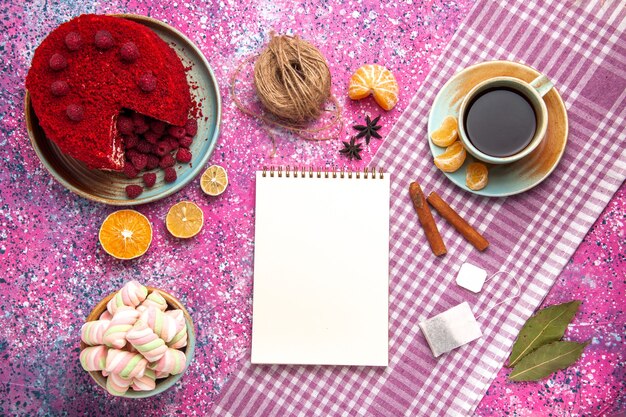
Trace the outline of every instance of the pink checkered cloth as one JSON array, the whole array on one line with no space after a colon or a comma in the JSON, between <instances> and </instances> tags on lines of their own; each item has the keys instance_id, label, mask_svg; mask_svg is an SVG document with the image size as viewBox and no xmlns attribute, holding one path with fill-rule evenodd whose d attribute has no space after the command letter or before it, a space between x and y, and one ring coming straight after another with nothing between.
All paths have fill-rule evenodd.
<instances>
[{"instance_id":1,"label":"pink checkered cloth","mask_svg":"<svg viewBox=\"0 0 626 417\"><path fill-rule=\"evenodd\" d=\"M225 387L215 406L216 415L225 416L444 416L466 416L472 413L507 357L519 328L539 305L571 255L626 176L625 140L626 96L626 9L621 1L572 1L564 2L479 0L452 40L444 54L397 123L371 164L392 172L390 264L390 365L386 369L360 367L290 366L253 366L248 359ZM546 73L560 91L568 109L570 133L566 151L556 171L539 186L523 194L505 199L475 197L458 189L434 168L426 139L428 110L437 92L452 75L470 65L495 58L523 62ZM513 272L522 283L522 298L495 307L480 321L483 337L435 360L418 326L419 322L467 300L477 316L515 291L512 279L500 278L488 284L480 295L474 296L454 284L455 273L465 260L494 271L502 268ZM490 249L481 255L448 226L438 221L450 254L440 260L431 254L407 195L408 183L417 178L426 190L434 190L491 239Z\"/></svg>"}]
</instances>

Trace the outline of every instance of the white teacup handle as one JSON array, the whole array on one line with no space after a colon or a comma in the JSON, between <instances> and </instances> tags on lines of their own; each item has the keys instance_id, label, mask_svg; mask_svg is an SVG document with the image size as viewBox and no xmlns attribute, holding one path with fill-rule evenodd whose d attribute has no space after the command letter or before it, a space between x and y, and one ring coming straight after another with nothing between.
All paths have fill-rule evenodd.
<instances>
[{"instance_id":1,"label":"white teacup handle","mask_svg":"<svg viewBox=\"0 0 626 417\"><path fill-rule=\"evenodd\" d=\"M541 75L529 83L536 91L542 97L549 91L553 88L552 82L545 75Z\"/></svg>"}]
</instances>

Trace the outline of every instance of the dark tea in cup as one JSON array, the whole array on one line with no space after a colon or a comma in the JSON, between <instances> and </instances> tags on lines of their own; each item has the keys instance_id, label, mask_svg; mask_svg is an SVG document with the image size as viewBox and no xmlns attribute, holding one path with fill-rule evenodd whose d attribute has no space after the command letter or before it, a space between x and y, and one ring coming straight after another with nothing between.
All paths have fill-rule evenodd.
<instances>
[{"instance_id":1,"label":"dark tea in cup","mask_svg":"<svg viewBox=\"0 0 626 417\"><path fill-rule=\"evenodd\" d=\"M463 123L469 139L476 149L488 155L496 157L504 157L516 154L525 148L532 140L536 132L537 120L534 109L529 100L524 94L512 88L504 87L498 87L483 91L470 101Z\"/></svg>"},{"instance_id":2,"label":"dark tea in cup","mask_svg":"<svg viewBox=\"0 0 626 417\"><path fill-rule=\"evenodd\" d=\"M459 137L466 151L480 161L495 164L507 164L521 159L533 152L544 138L547 128L548 112L543 97L554 87L546 76L540 75L534 80L527 82L513 77L499 76L482 81L469 91L460 105L458 131Z\"/></svg>"}]
</instances>

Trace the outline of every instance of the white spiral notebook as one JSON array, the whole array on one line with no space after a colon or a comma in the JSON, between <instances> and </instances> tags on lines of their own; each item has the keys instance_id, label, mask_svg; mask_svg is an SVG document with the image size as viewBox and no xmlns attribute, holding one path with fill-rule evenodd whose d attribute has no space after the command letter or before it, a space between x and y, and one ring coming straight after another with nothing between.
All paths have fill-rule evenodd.
<instances>
[{"instance_id":1,"label":"white spiral notebook","mask_svg":"<svg viewBox=\"0 0 626 417\"><path fill-rule=\"evenodd\" d=\"M256 203L252 341L251 362L258 364L297 364L386 366L388 362L388 275L390 178L381 171L341 172L317 171L309 168L296 170L285 167L256 172Z\"/></svg>"}]
</instances>

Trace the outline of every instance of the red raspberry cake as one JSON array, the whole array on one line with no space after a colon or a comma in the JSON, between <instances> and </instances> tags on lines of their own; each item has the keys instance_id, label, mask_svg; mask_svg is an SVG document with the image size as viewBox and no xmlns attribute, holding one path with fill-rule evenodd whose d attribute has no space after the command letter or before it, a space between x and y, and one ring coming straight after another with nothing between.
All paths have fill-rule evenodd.
<instances>
[{"instance_id":1,"label":"red raspberry cake","mask_svg":"<svg viewBox=\"0 0 626 417\"><path fill-rule=\"evenodd\" d=\"M48 35L37 49L26 82L34 110L47 137L56 143L62 152L85 163L89 168L120 171L125 168L124 141L118 129L118 117L124 108L176 126L186 126L191 105L191 98L184 68L175 51L147 27L122 18L98 15L82 15L56 28Z\"/></svg>"}]
</instances>

